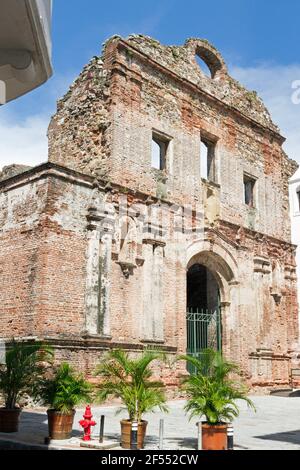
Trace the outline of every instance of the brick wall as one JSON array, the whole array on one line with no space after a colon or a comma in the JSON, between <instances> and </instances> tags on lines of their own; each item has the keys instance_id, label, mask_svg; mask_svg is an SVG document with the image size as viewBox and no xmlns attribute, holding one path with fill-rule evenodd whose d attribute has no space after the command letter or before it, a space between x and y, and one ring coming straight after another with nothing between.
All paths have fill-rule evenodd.
<instances>
[{"instance_id":1,"label":"brick wall","mask_svg":"<svg viewBox=\"0 0 300 470\"><path fill-rule=\"evenodd\" d=\"M296 294L295 248L290 242L288 179L295 167L282 150L283 139L262 102L255 93L249 92L229 76L221 54L205 41L191 39L182 47L163 46L151 38L133 36L126 39L114 38L107 42L102 57L93 59L60 102L49 128L49 164L0 182L1 262L1 324L4 335L11 336L11 323L15 335L46 337L56 347L58 360L65 359L90 372L105 350L122 345L135 353L148 345L163 348L173 357L186 351L186 272L195 262L206 266L217 281L220 290L223 352L240 364L250 385L261 388L288 385L292 360L298 356L298 310ZM214 182L204 181L200 172L200 152L201 136L215 143L216 178ZM162 171L151 168L151 143L153 130L169 140L166 168ZM255 179L255 208L250 208L243 202L243 185L244 173ZM177 363L174 370L157 368L170 386L176 384L185 367ZM213 78L204 77L195 60L195 52L205 58L212 69ZM187 205L192 212L185 219L181 213ZM163 208L166 215L165 220L159 211Z\"/></svg>"}]
</instances>

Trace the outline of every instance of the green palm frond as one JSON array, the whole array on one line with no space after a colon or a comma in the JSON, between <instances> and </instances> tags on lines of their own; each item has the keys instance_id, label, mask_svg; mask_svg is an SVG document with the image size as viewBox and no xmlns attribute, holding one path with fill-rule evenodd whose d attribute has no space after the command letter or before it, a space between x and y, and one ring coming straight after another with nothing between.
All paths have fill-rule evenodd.
<instances>
[{"instance_id":1,"label":"green palm frond","mask_svg":"<svg viewBox=\"0 0 300 470\"><path fill-rule=\"evenodd\" d=\"M236 401L241 400L245 401L249 407L255 410L254 404L247 396L247 390L239 381L235 381L230 378L232 374L239 375L240 373L237 365L225 360L220 352L208 349L201 354L200 358L185 356L179 357L193 366L194 373L183 379L182 383L188 397L187 403L184 410L189 414L190 418L205 416L208 423L213 424L231 421L239 415L239 410Z\"/></svg>"},{"instance_id":2,"label":"green palm frond","mask_svg":"<svg viewBox=\"0 0 300 470\"><path fill-rule=\"evenodd\" d=\"M144 413L151 412L158 408L163 412L167 412L166 400L164 392L164 383L152 379L153 375L151 364L155 361L165 360L165 355L159 351L145 350L141 355L136 358L131 358L129 354L122 350L111 350L98 367L95 374L102 377L103 381L100 386L97 397L101 403L110 397L120 398L124 404L131 420L136 419L140 421ZM122 408L117 411L122 411Z\"/></svg>"},{"instance_id":3,"label":"green palm frond","mask_svg":"<svg viewBox=\"0 0 300 470\"><path fill-rule=\"evenodd\" d=\"M0 391L4 397L6 409L14 409L21 399L26 395L34 397L38 394L39 387L42 381L46 369L52 359L53 354L51 349L40 342L28 343L18 342L14 340L7 348L5 360L5 364L0 366Z\"/></svg>"},{"instance_id":4,"label":"green palm frond","mask_svg":"<svg viewBox=\"0 0 300 470\"><path fill-rule=\"evenodd\" d=\"M78 374L72 369L68 363L62 363L55 372L54 376L44 381L44 383L40 391L40 397L44 404L62 413L67 414L71 413L74 408L78 405L85 402L89 403L91 399L91 392L92 388L90 384L84 379L83 375Z\"/></svg>"}]
</instances>

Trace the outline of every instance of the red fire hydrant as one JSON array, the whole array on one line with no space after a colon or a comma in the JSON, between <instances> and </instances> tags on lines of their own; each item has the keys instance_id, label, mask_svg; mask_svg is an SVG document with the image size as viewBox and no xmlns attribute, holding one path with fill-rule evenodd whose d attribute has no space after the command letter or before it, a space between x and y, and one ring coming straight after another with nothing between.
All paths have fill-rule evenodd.
<instances>
[{"instance_id":1,"label":"red fire hydrant","mask_svg":"<svg viewBox=\"0 0 300 470\"><path fill-rule=\"evenodd\" d=\"M89 406L87 406L85 412L83 416L84 419L80 421L79 422L80 426L82 426L84 430L84 434L83 441L90 441L91 439L91 427L96 425L96 422L92 420L93 414L92 416L91 407Z\"/></svg>"}]
</instances>

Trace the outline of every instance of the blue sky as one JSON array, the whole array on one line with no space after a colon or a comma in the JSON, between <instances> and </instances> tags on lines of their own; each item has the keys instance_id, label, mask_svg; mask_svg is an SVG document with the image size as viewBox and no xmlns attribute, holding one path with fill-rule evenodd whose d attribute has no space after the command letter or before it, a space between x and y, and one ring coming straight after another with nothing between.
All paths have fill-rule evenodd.
<instances>
[{"instance_id":1,"label":"blue sky","mask_svg":"<svg viewBox=\"0 0 300 470\"><path fill-rule=\"evenodd\" d=\"M141 33L153 36L165 44L182 44L189 37L199 37L208 39L220 50L229 66L231 74L251 89L256 89L264 99L271 111L274 119L288 138L286 149L291 157L300 161L300 105L293 104L291 100L293 80L300 80L300 63L299 32L300 2L296 0L264 0L216 0L212 2L199 0L167 0L142 2L134 0L107 2L96 0L54 0L53 25L53 54L54 76L48 83L30 94L0 108L0 167L14 161L18 163L36 164L47 159L46 127L51 115L55 110L56 99L61 96L91 57L100 53L103 42L111 35L118 34L126 37L129 33Z\"/></svg>"}]
</instances>

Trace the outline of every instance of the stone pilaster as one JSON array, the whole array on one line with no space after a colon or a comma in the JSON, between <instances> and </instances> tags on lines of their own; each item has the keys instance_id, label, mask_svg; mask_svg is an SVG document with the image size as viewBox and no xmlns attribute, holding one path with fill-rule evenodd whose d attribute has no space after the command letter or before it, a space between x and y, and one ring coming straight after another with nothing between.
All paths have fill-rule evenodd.
<instances>
[{"instance_id":1,"label":"stone pilaster","mask_svg":"<svg viewBox=\"0 0 300 470\"><path fill-rule=\"evenodd\" d=\"M112 252L112 238L114 227L114 223L113 214L103 213L98 212L94 207L89 209L88 216L88 235L87 258L86 285L86 295L85 299L86 307L85 336L97 336L110 337L110 279Z\"/></svg>"}]
</instances>

